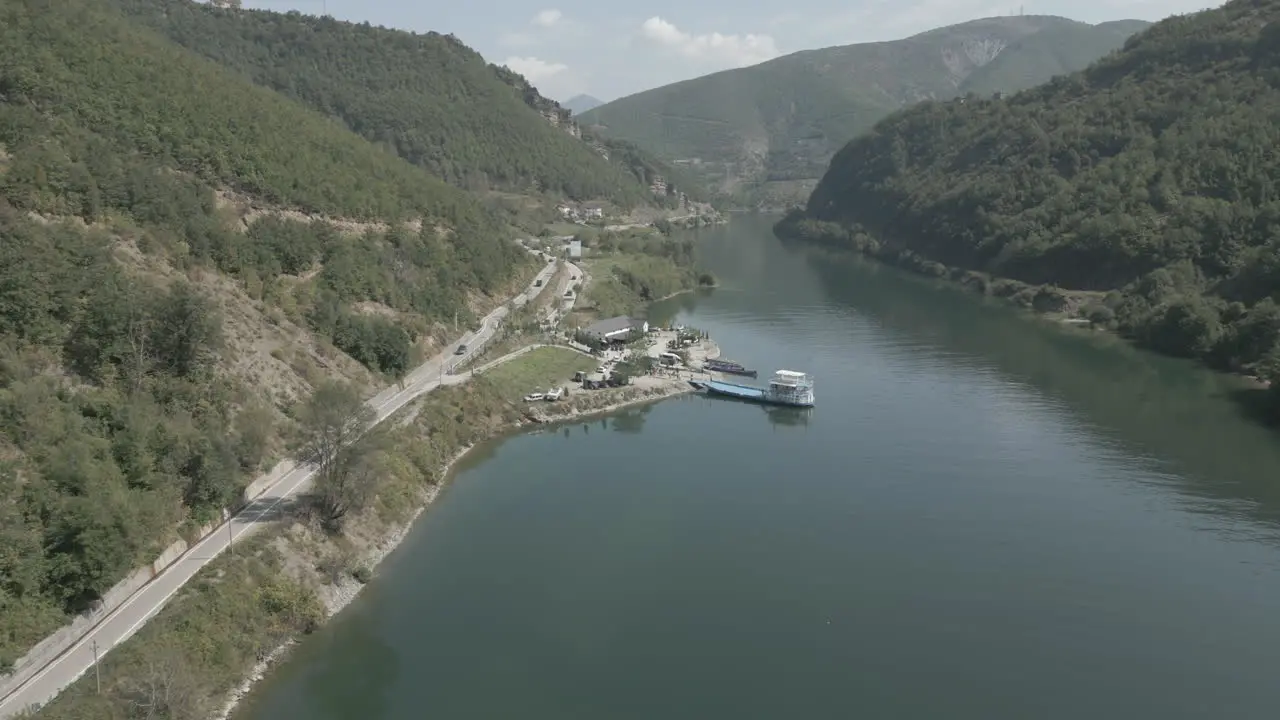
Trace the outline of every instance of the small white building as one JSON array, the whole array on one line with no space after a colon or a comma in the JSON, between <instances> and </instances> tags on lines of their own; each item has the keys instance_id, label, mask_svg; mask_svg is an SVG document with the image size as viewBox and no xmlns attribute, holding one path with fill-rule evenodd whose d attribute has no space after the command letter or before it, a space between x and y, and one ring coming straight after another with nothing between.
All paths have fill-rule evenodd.
<instances>
[{"instance_id":1,"label":"small white building","mask_svg":"<svg viewBox=\"0 0 1280 720\"><path fill-rule=\"evenodd\" d=\"M596 342L624 342L630 339L634 333L644 334L648 332L649 328L647 321L637 321L627 316L620 316L599 321L586 328L583 333Z\"/></svg>"}]
</instances>

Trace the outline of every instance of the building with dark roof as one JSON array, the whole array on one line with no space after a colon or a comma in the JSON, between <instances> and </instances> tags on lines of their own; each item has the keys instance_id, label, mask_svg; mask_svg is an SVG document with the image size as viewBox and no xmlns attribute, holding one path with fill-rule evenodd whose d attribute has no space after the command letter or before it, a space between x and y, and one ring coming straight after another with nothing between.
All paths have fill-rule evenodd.
<instances>
[{"instance_id":1,"label":"building with dark roof","mask_svg":"<svg viewBox=\"0 0 1280 720\"><path fill-rule=\"evenodd\" d=\"M593 341L600 342L624 342L631 339L633 333L646 334L649 328L647 321L637 321L628 316L620 316L599 321L584 329L583 334Z\"/></svg>"}]
</instances>

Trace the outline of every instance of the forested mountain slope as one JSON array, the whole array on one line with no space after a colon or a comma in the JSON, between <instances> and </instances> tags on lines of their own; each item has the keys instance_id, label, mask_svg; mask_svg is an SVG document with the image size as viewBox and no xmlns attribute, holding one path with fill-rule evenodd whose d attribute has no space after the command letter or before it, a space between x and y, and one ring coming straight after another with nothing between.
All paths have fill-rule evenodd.
<instances>
[{"instance_id":1,"label":"forested mountain slope","mask_svg":"<svg viewBox=\"0 0 1280 720\"><path fill-rule=\"evenodd\" d=\"M717 73L620 98L583 114L581 123L606 136L630 140L670 161L695 161L708 177L727 180L722 189L737 190L744 201L758 201L772 194L799 200L796 188L811 188L836 150L891 112L923 100L952 98L962 93L969 78L984 91L1011 90L1048 80L1056 73L1077 70L1119 45L1118 23L1090 26L1063 18L1046 16L1016 16L980 19L889 42L866 43L798 52L757 65ZM1023 60L983 77L983 68L998 61L1006 51ZM1065 35L1075 45L1066 53L1057 49Z\"/></svg>"},{"instance_id":2,"label":"forested mountain slope","mask_svg":"<svg viewBox=\"0 0 1280 720\"><path fill-rule=\"evenodd\" d=\"M583 137L567 111L541 96L517 74L490 64L454 36L434 33L418 34L302 14L220 8L190 0L110 0L131 18L197 53L342 122L357 133L456 186L474 190L493 188L518 191L541 190L578 199L609 199L626 206L665 201L665 196L654 197L649 188L658 164L606 152Z\"/></svg>"},{"instance_id":3,"label":"forested mountain slope","mask_svg":"<svg viewBox=\"0 0 1280 720\"><path fill-rule=\"evenodd\" d=\"M237 497L246 480L282 451L289 404L325 377L394 376L404 370L443 317L469 319L473 308L505 290L530 261L505 238L503 223L472 198L322 116L135 26L99 0L10 0L0 4L0 670L54 627L173 540L182 523L207 520Z\"/></svg>"},{"instance_id":4,"label":"forested mountain slope","mask_svg":"<svg viewBox=\"0 0 1280 720\"><path fill-rule=\"evenodd\" d=\"M977 69L964 80L959 89L962 94L973 93L984 95L1015 92L1041 84L1056 76L1084 69L1093 62L1121 48L1127 38L1150 25L1146 21L1126 20L1091 25L1077 22L1054 24L1014 43L1002 51L989 63Z\"/></svg>"},{"instance_id":5,"label":"forested mountain slope","mask_svg":"<svg viewBox=\"0 0 1280 720\"><path fill-rule=\"evenodd\" d=\"M1083 71L1006 99L925 103L892 116L840 150L803 211L779 225L780 232L856 247L927 268L939 262L1027 282L1077 290L1112 291L1086 313L1150 346L1172 354L1201 357L1214 365L1271 375L1280 367L1280 107L1280 0L1236 0L1219 9L1168 19L1129 40L1123 50Z\"/></svg>"}]
</instances>

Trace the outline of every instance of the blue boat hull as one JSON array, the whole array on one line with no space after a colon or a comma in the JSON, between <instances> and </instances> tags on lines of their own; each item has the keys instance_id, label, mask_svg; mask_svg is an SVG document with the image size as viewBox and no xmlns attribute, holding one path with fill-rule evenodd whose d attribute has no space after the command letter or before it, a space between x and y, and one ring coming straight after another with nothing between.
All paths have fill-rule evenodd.
<instances>
[{"instance_id":1,"label":"blue boat hull","mask_svg":"<svg viewBox=\"0 0 1280 720\"><path fill-rule=\"evenodd\" d=\"M764 389L759 388L716 381L694 382L693 384L711 395L716 395L750 402L791 407L812 407L814 403L802 403L782 400L769 396Z\"/></svg>"}]
</instances>

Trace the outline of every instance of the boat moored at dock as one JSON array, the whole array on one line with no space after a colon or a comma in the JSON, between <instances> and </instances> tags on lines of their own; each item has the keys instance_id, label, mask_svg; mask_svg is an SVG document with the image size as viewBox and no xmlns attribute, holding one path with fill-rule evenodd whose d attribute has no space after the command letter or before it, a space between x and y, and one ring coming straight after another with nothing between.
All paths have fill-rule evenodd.
<instances>
[{"instance_id":1,"label":"boat moored at dock","mask_svg":"<svg viewBox=\"0 0 1280 720\"><path fill-rule=\"evenodd\" d=\"M777 370L766 387L762 388L718 381L690 381L693 385L709 394L768 404L796 407L811 407L815 406L814 383L812 376L802 372L787 370Z\"/></svg>"},{"instance_id":2,"label":"boat moored at dock","mask_svg":"<svg viewBox=\"0 0 1280 720\"><path fill-rule=\"evenodd\" d=\"M709 359L703 362L703 369L716 372L752 377L757 377L757 371L752 369L748 369L738 363L725 360L713 359Z\"/></svg>"}]
</instances>

